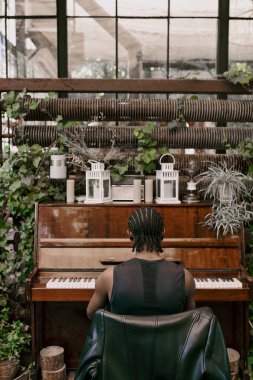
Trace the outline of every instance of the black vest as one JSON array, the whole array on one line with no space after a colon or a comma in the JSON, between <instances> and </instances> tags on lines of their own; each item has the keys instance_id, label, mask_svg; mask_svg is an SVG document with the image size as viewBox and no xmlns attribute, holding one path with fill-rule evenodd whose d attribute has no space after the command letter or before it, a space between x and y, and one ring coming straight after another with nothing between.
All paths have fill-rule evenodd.
<instances>
[{"instance_id":1,"label":"black vest","mask_svg":"<svg viewBox=\"0 0 253 380\"><path fill-rule=\"evenodd\" d=\"M135 315L153 315L172 314L184 311L186 299L185 280L184 271L182 266L171 261L163 260L152 261L134 258L114 267L112 296L110 300L111 312L116 314Z\"/></svg>"}]
</instances>

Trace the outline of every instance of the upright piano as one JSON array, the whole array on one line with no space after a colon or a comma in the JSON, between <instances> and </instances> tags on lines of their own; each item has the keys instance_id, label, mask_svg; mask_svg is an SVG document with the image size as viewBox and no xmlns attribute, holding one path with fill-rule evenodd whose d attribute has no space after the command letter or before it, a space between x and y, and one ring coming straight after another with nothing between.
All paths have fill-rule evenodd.
<instances>
[{"instance_id":1,"label":"upright piano","mask_svg":"<svg viewBox=\"0 0 253 380\"><path fill-rule=\"evenodd\" d=\"M36 218L34 252L34 269L26 281L27 296L31 306L32 346L34 360L39 366L39 354L41 349L47 346L56 345L64 347L67 368L76 369L81 351L90 323L86 316L86 307L93 293L97 276L110 265L115 265L134 256L127 234L127 221L132 212L138 207L148 206L144 204L122 203L92 204L40 203L36 205ZM251 280L245 271L244 242L244 233L243 228L238 234L217 238L215 232L206 228L203 224L205 218L211 211L211 205L206 203L194 203L190 204L148 204L156 209L163 215L165 226L165 236L162 244L164 249L162 256L169 260L179 261L193 274L196 285L196 298L197 306L210 306L218 317L221 324L227 346L236 349L240 354L240 370L242 379L249 379L247 361L249 345L249 302L252 293Z\"/></svg>"}]
</instances>

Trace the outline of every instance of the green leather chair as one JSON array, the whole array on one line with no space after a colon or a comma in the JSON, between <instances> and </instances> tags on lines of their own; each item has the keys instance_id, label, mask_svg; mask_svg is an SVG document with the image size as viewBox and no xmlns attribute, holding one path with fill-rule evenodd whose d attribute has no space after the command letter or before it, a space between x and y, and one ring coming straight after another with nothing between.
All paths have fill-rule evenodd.
<instances>
[{"instance_id":1,"label":"green leather chair","mask_svg":"<svg viewBox=\"0 0 253 380\"><path fill-rule=\"evenodd\" d=\"M201 380L231 380L231 375L227 352L219 322L209 307L202 307L194 310L167 316L148 316L150 317L116 315L104 310L97 310L88 333L75 376L75 380Z\"/></svg>"}]
</instances>

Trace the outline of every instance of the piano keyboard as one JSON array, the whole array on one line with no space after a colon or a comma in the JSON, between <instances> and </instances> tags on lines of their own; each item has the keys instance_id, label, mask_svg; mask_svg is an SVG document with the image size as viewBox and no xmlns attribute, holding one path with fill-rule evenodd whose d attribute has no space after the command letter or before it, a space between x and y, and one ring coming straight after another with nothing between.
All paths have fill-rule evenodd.
<instances>
[{"instance_id":1,"label":"piano keyboard","mask_svg":"<svg viewBox=\"0 0 253 380\"><path fill-rule=\"evenodd\" d=\"M223 278L214 277L210 278L194 278L195 284L196 289L233 289L242 288L242 282L241 282L236 278Z\"/></svg>"},{"instance_id":2,"label":"piano keyboard","mask_svg":"<svg viewBox=\"0 0 253 380\"><path fill-rule=\"evenodd\" d=\"M49 280L46 284L46 288L51 289L95 289L95 285L96 279L94 278L82 278L74 277L72 278L53 278ZM234 278L223 278L213 277L211 278L194 278L196 289L233 289L242 288L242 283L238 279Z\"/></svg>"},{"instance_id":3,"label":"piano keyboard","mask_svg":"<svg viewBox=\"0 0 253 380\"><path fill-rule=\"evenodd\" d=\"M94 278L80 278L74 277L72 278L53 278L49 280L46 284L46 288L53 289L95 289L95 283L96 279Z\"/></svg>"}]
</instances>

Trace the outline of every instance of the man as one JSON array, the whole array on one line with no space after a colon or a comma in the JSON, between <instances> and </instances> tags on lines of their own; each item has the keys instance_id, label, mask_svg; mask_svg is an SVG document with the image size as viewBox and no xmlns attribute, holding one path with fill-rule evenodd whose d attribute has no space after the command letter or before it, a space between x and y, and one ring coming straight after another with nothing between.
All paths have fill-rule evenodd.
<instances>
[{"instance_id":1,"label":"man","mask_svg":"<svg viewBox=\"0 0 253 380\"><path fill-rule=\"evenodd\" d=\"M133 212L128 221L128 234L133 243L133 251L136 251L136 257L114 267L109 267L97 278L95 292L89 303L87 310L87 315L91 320L96 310L104 307L109 304L111 313L130 315L151 315L172 314L195 308L195 285L194 280L191 274L179 264L168 260L162 259L160 255L162 251L161 242L163 240L164 226L162 217L153 207L142 207Z\"/></svg>"}]
</instances>

